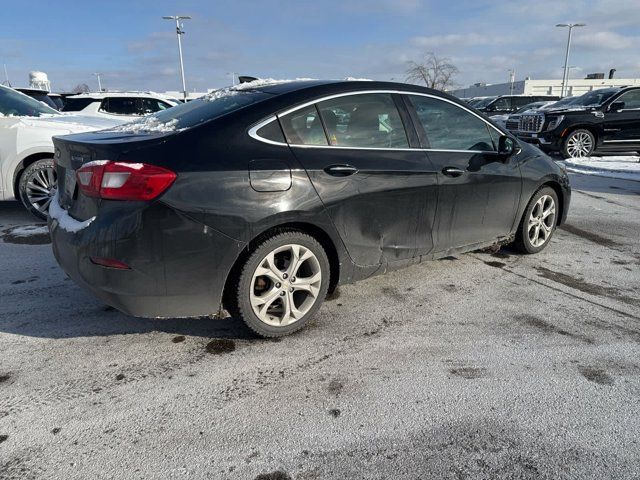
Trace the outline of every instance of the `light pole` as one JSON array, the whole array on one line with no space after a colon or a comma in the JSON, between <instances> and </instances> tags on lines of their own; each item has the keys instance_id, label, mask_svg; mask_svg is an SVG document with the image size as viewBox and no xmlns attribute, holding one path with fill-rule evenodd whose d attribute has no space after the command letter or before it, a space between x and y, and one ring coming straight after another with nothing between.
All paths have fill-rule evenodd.
<instances>
[{"instance_id":1,"label":"light pole","mask_svg":"<svg viewBox=\"0 0 640 480\"><path fill-rule=\"evenodd\" d=\"M182 49L181 36L185 33L182 28L181 20L187 20L192 18L189 16L185 16L178 15L174 16L162 16L163 19L171 20L175 20L176 24L176 32L178 41L179 55L180 67L182 83L182 89L185 103L187 100L187 95L185 79L184 70Z\"/></svg>"},{"instance_id":2,"label":"light pole","mask_svg":"<svg viewBox=\"0 0 640 480\"><path fill-rule=\"evenodd\" d=\"M510 77L509 76L510 86L510 95L513 95L515 78L515 68L508 70Z\"/></svg>"},{"instance_id":3,"label":"light pole","mask_svg":"<svg viewBox=\"0 0 640 480\"><path fill-rule=\"evenodd\" d=\"M567 86L568 78L568 67L569 59L570 47L572 36L572 29L575 27L583 27L587 24L579 23L569 23L567 24L557 24L556 27L566 27L569 29L566 49L563 78L561 90L561 98L564 97L565 91Z\"/></svg>"},{"instance_id":4,"label":"light pole","mask_svg":"<svg viewBox=\"0 0 640 480\"><path fill-rule=\"evenodd\" d=\"M98 85L99 89L99 92L102 92L101 75L103 74L99 73L94 73L94 74L97 78Z\"/></svg>"}]
</instances>

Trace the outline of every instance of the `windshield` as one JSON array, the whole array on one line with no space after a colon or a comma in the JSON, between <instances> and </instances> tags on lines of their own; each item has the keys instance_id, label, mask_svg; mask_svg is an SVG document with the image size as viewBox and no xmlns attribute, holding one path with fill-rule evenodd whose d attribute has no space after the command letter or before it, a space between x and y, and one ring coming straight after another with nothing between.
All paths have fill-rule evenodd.
<instances>
[{"instance_id":1,"label":"windshield","mask_svg":"<svg viewBox=\"0 0 640 480\"><path fill-rule=\"evenodd\" d=\"M4 116L23 116L38 117L48 115L60 115L56 110L47 106L36 100L14 90L10 88L0 86L0 113Z\"/></svg>"},{"instance_id":2,"label":"windshield","mask_svg":"<svg viewBox=\"0 0 640 480\"><path fill-rule=\"evenodd\" d=\"M546 102L533 102L522 107L515 112L517 114L522 113L529 110L536 109L540 108L541 106L545 105Z\"/></svg>"},{"instance_id":3,"label":"windshield","mask_svg":"<svg viewBox=\"0 0 640 480\"><path fill-rule=\"evenodd\" d=\"M621 89L616 88L611 89L600 89L589 92L583 95L576 98L575 101L570 103L571 105L576 106L599 106L616 93Z\"/></svg>"},{"instance_id":4,"label":"windshield","mask_svg":"<svg viewBox=\"0 0 640 480\"><path fill-rule=\"evenodd\" d=\"M498 97L488 97L478 101L478 102L472 105L476 108L479 109L483 108L487 106L497 98Z\"/></svg>"},{"instance_id":5,"label":"windshield","mask_svg":"<svg viewBox=\"0 0 640 480\"><path fill-rule=\"evenodd\" d=\"M576 100L580 98L579 96L577 97L566 97L556 102L553 102L540 108L540 110L551 110L567 106L568 105L573 104Z\"/></svg>"},{"instance_id":6,"label":"windshield","mask_svg":"<svg viewBox=\"0 0 640 480\"><path fill-rule=\"evenodd\" d=\"M264 92L252 90L239 90L223 89L186 103L182 103L176 106L145 117L139 120L114 127L112 131L135 133L144 132L159 132L163 133L190 128L262 100L273 95Z\"/></svg>"}]
</instances>

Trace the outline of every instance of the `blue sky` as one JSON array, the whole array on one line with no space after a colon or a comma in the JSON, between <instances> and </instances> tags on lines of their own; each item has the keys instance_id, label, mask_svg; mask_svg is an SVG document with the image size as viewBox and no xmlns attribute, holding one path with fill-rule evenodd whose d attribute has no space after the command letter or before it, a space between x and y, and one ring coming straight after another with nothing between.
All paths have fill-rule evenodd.
<instances>
[{"instance_id":1,"label":"blue sky","mask_svg":"<svg viewBox=\"0 0 640 480\"><path fill-rule=\"evenodd\" d=\"M160 16L186 13L194 18L185 23L184 50L188 90L202 90L231 83L229 72L276 78L340 78L351 76L387 80L404 80L407 62L429 51L450 58L460 71L456 81L462 86L477 82L497 83L508 80L508 69L516 68L516 78L560 78L567 31L553 26L558 22L583 21L589 26L576 32L572 57L572 77L618 68L617 77L640 77L639 0L536 0L524 1L406 0L251 1L161 0L55 1L31 0L27 2L3 2L0 20L0 63L5 63L13 86L26 86L30 69L46 71L55 90L69 89L81 82L97 87L93 72L103 72L103 86L116 89L176 90L180 89L175 31L171 23Z\"/></svg>"}]
</instances>

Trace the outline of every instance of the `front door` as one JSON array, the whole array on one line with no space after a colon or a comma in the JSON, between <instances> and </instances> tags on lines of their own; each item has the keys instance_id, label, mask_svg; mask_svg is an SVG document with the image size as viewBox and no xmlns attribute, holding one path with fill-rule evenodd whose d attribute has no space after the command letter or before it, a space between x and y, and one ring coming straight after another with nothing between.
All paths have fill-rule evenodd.
<instances>
[{"instance_id":1,"label":"front door","mask_svg":"<svg viewBox=\"0 0 640 480\"><path fill-rule=\"evenodd\" d=\"M629 147L633 149L640 147L640 88L626 92L617 98L612 102L624 102L624 107L618 111L609 111L605 113L604 122L604 135L603 139L604 147L616 147L616 149Z\"/></svg>"},{"instance_id":2,"label":"front door","mask_svg":"<svg viewBox=\"0 0 640 480\"><path fill-rule=\"evenodd\" d=\"M426 154L437 171L439 188L438 205L434 230L435 252L491 241L508 235L513 230L521 191L521 176L519 167L515 159L502 157L497 154L498 131L474 113L452 102L432 96L408 95L409 102L414 108L414 117L421 128L427 148Z\"/></svg>"},{"instance_id":3,"label":"front door","mask_svg":"<svg viewBox=\"0 0 640 480\"><path fill-rule=\"evenodd\" d=\"M383 93L363 93L345 95L302 108L279 118L291 149L306 170L352 259L358 265L367 266L408 259L431 251L433 246L431 231L435 216L437 188L436 173L422 151L412 147L393 94Z\"/></svg>"}]
</instances>

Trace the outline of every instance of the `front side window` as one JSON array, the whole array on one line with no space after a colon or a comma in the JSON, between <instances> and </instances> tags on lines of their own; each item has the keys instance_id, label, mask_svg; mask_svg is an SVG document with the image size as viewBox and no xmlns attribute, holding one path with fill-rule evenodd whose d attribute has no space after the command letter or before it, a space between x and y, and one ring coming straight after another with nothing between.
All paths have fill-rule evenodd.
<instances>
[{"instance_id":1,"label":"front side window","mask_svg":"<svg viewBox=\"0 0 640 480\"><path fill-rule=\"evenodd\" d=\"M167 109L172 106L167 103L158 99L148 98L141 98L142 110L142 114L145 115Z\"/></svg>"},{"instance_id":2,"label":"front side window","mask_svg":"<svg viewBox=\"0 0 640 480\"><path fill-rule=\"evenodd\" d=\"M498 111L507 111L511 109L511 99L507 98L498 98L494 103L489 106L489 110Z\"/></svg>"},{"instance_id":3,"label":"front side window","mask_svg":"<svg viewBox=\"0 0 640 480\"><path fill-rule=\"evenodd\" d=\"M426 133L431 149L446 150L495 151L494 143L487 124L482 120L469 112L455 105L445 101L429 97L414 95L409 95L410 100L415 108L418 118Z\"/></svg>"},{"instance_id":4,"label":"front side window","mask_svg":"<svg viewBox=\"0 0 640 480\"><path fill-rule=\"evenodd\" d=\"M122 115L140 115L136 104L138 100L134 97L111 97L103 100L102 105L100 109L108 113Z\"/></svg>"},{"instance_id":5,"label":"front side window","mask_svg":"<svg viewBox=\"0 0 640 480\"><path fill-rule=\"evenodd\" d=\"M281 124L288 143L296 145L309 145L324 146L328 145L327 140L322 123L315 105L311 105L280 117Z\"/></svg>"},{"instance_id":6,"label":"front side window","mask_svg":"<svg viewBox=\"0 0 640 480\"><path fill-rule=\"evenodd\" d=\"M640 109L640 89L638 90L633 90L626 93L622 95L614 101L619 102L624 102L625 105L623 110Z\"/></svg>"},{"instance_id":7,"label":"front side window","mask_svg":"<svg viewBox=\"0 0 640 480\"><path fill-rule=\"evenodd\" d=\"M317 104L331 145L338 146L366 148L408 148L409 146L404 126L394 101L390 94L359 94L340 97L323 101Z\"/></svg>"}]
</instances>

